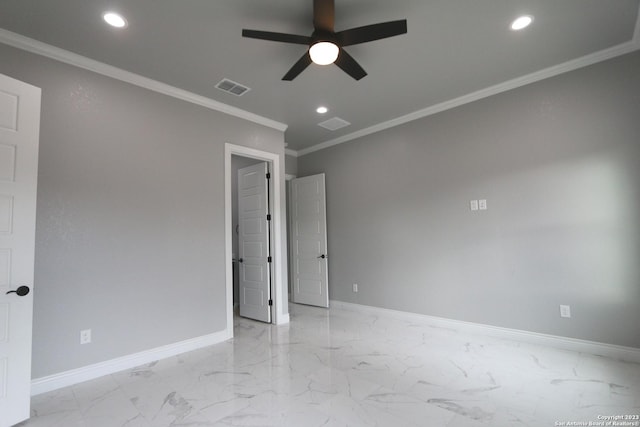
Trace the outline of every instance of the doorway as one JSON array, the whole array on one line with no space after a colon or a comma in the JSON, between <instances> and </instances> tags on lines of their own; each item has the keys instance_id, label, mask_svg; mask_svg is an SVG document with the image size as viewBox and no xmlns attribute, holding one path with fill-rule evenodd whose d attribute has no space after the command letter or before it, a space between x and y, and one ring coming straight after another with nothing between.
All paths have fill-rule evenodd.
<instances>
[{"instance_id":1,"label":"doorway","mask_svg":"<svg viewBox=\"0 0 640 427\"><path fill-rule=\"evenodd\" d=\"M242 146L226 143L225 148L225 247L226 287L227 330L233 335L233 316L234 306L233 295L234 291L233 268L233 236L235 232L233 225L233 176L232 157L236 156L266 162L272 175L270 192L272 203L272 228L273 232L272 261L272 290L271 323L278 324L285 324L289 322L289 317L287 303L286 268L284 234L284 182L283 163L281 157L277 154Z\"/></svg>"}]
</instances>

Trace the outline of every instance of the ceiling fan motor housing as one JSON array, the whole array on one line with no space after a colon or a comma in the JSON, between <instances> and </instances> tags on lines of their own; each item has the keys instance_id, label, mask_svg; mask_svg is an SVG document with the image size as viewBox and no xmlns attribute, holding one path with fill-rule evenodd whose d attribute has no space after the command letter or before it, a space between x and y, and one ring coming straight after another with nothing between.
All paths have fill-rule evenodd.
<instances>
[{"instance_id":1,"label":"ceiling fan motor housing","mask_svg":"<svg viewBox=\"0 0 640 427\"><path fill-rule=\"evenodd\" d=\"M341 47L337 37L335 33L330 32L321 30L315 30L311 36L312 42L311 40L310 46L320 42L329 42L334 44L339 47Z\"/></svg>"},{"instance_id":2,"label":"ceiling fan motor housing","mask_svg":"<svg viewBox=\"0 0 640 427\"><path fill-rule=\"evenodd\" d=\"M366 71L342 47L349 46L396 36L407 32L406 20L391 21L349 29L336 33L334 29L335 17L335 9L334 0L314 0L313 18L314 30L311 36L304 36L292 34L243 29L243 36L251 38L288 43L308 45L309 49L293 66L281 80L291 81L313 62L322 65L334 63L354 79L359 80L367 75Z\"/></svg>"}]
</instances>

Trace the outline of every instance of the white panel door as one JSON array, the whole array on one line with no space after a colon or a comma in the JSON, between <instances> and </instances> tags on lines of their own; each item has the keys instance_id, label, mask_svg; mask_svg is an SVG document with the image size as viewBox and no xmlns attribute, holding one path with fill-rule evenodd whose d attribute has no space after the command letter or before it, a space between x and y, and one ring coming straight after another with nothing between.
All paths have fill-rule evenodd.
<instances>
[{"instance_id":1,"label":"white panel door","mask_svg":"<svg viewBox=\"0 0 640 427\"><path fill-rule=\"evenodd\" d=\"M31 357L33 294L35 227L37 173L40 109L40 89L2 75L0 75L0 427L8 427L28 418L30 410Z\"/></svg>"},{"instance_id":2,"label":"white panel door","mask_svg":"<svg viewBox=\"0 0 640 427\"><path fill-rule=\"evenodd\" d=\"M271 323L271 309L270 302L271 298L270 246L269 241L270 235L269 222L267 218L269 211L267 168L267 163L261 163L244 168L238 170L238 243L239 303L240 316Z\"/></svg>"},{"instance_id":3,"label":"white panel door","mask_svg":"<svg viewBox=\"0 0 640 427\"><path fill-rule=\"evenodd\" d=\"M328 290L328 262L326 228L325 174L319 174L307 177L291 179L290 188L290 237L292 264L293 302L323 307L328 307L329 303Z\"/></svg>"}]
</instances>

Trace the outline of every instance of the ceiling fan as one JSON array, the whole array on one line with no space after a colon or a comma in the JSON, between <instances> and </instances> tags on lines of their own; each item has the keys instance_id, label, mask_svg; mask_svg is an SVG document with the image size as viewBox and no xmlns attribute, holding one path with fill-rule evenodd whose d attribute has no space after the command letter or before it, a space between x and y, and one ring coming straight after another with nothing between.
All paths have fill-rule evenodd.
<instances>
[{"instance_id":1,"label":"ceiling fan","mask_svg":"<svg viewBox=\"0 0 640 427\"><path fill-rule=\"evenodd\" d=\"M291 81L296 77L313 62L323 66L334 63L357 81L368 75L364 69L345 51L344 47L368 42L395 36L407 33L407 20L391 21L354 28L338 32L334 32L335 12L334 0L313 0L313 20L314 30L311 36L306 36L274 32L243 29L242 33L243 37L295 44L309 45L309 49L293 66L281 80Z\"/></svg>"}]
</instances>

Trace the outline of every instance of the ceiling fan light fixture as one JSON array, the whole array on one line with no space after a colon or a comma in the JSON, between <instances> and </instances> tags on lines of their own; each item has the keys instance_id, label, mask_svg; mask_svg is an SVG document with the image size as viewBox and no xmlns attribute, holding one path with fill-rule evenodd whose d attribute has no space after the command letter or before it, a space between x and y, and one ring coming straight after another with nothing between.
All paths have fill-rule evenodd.
<instances>
[{"instance_id":1,"label":"ceiling fan light fixture","mask_svg":"<svg viewBox=\"0 0 640 427\"><path fill-rule=\"evenodd\" d=\"M310 47L309 52L311 59L315 64L322 65L326 65L331 64L335 62L337 58L339 53L339 49L337 45L331 42L326 41L322 41L314 44Z\"/></svg>"}]
</instances>

